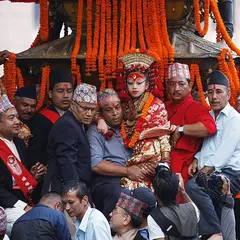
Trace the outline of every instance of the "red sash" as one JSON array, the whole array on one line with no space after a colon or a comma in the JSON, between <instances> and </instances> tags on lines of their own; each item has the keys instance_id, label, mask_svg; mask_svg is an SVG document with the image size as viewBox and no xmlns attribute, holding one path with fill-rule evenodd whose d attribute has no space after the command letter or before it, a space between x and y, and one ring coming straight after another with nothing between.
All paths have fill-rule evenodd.
<instances>
[{"instance_id":1,"label":"red sash","mask_svg":"<svg viewBox=\"0 0 240 240\"><path fill-rule=\"evenodd\" d=\"M26 198L31 202L31 194L32 192L36 187L38 183L24 166L16 157L9 148L4 141L0 140L0 156L3 161L14 178L18 186L23 193Z\"/></svg>"},{"instance_id":2,"label":"red sash","mask_svg":"<svg viewBox=\"0 0 240 240\"><path fill-rule=\"evenodd\" d=\"M48 119L54 124L58 119L60 116L59 114L47 108L43 109L39 112L39 113L46 117Z\"/></svg>"}]
</instances>

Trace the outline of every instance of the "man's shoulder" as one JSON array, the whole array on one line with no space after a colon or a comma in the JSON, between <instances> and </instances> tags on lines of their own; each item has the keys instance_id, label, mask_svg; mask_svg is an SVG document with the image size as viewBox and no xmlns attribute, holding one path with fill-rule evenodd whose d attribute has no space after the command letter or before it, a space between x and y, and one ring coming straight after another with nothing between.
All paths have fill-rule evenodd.
<instances>
[{"instance_id":1,"label":"man's shoulder","mask_svg":"<svg viewBox=\"0 0 240 240\"><path fill-rule=\"evenodd\" d=\"M93 208L91 208L92 212L90 215L89 220L89 222L94 224L95 225L99 225L103 223L106 224L108 224L106 217L104 216L102 212L97 209Z\"/></svg>"}]
</instances>

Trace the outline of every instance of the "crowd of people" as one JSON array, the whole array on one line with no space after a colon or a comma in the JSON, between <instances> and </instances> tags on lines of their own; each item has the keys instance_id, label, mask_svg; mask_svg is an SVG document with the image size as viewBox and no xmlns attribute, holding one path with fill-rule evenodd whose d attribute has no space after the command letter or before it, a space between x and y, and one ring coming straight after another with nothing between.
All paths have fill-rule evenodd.
<instances>
[{"instance_id":1,"label":"crowd of people","mask_svg":"<svg viewBox=\"0 0 240 240\"><path fill-rule=\"evenodd\" d=\"M170 64L166 89L169 101L163 102L164 87L160 84L157 63L153 57L145 53L137 52L121 56L123 68L118 73L116 90L107 88L98 92L95 86L84 83L74 86L71 74L68 70L57 68L50 72L49 104L36 113L38 94L36 86L32 85L17 89L13 103L9 101L3 86L1 86L0 105L0 239L24 240L29 239L69 239L90 240L99 239L132 240L143 239L148 240L187 239L236 240L236 221L239 217L234 210L234 198L240 191L240 114L229 104L230 92L229 80L223 73L217 70L210 74L207 85L207 96L212 109L210 113L201 102L193 100L191 93L190 75L188 65L179 63Z\"/></svg>"}]
</instances>

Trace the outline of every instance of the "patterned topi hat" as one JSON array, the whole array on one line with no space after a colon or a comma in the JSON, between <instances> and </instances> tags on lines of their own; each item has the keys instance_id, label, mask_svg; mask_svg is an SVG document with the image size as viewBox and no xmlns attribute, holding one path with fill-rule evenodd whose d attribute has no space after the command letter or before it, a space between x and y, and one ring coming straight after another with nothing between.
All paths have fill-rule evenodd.
<instances>
[{"instance_id":1,"label":"patterned topi hat","mask_svg":"<svg viewBox=\"0 0 240 240\"><path fill-rule=\"evenodd\" d=\"M174 77L178 77L183 78L190 79L190 73L189 68L187 64L175 63L171 65L170 65L168 69L168 77L169 79Z\"/></svg>"},{"instance_id":2,"label":"patterned topi hat","mask_svg":"<svg viewBox=\"0 0 240 240\"><path fill-rule=\"evenodd\" d=\"M95 86L84 83L78 85L75 90L74 92L73 101L89 103L92 103L97 104L97 93L96 88Z\"/></svg>"},{"instance_id":3,"label":"patterned topi hat","mask_svg":"<svg viewBox=\"0 0 240 240\"><path fill-rule=\"evenodd\" d=\"M117 206L122 208L132 214L139 218L142 218L143 211L148 207L148 205L133 197L122 192L119 199L117 203Z\"/></svg>"}]
</instances>

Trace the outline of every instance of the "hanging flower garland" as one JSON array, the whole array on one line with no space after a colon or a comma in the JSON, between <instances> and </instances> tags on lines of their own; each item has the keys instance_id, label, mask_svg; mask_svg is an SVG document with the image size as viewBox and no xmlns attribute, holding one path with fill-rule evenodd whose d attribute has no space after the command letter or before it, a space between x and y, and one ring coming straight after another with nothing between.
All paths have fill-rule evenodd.
<instances>
[{"instance_id":1,"label":"hanging flower garland","mask_svg":"<svg viewBox=\"0 0 240 240\"><path fill-rule=\"evenodd\" d=\"M121 133L124 140L124 142L125 146L130 148L134 147L139 138L140 133L139 131L141 128L142 124L143 124L148 113L148 110L152 103L154 99L154 96L150 93L148 98L143 108L142 112L142 116L138 118L137 122L135 127L133 136L130 138L128 138L127 133L125 126L124 120L122 121L121 128Z\"/></svg>"},{"instance_id":2,"label":"hanging flower garland","mask_svg":"<svg viewBox=\"0 0 240 240\"><path fill-rule=\"evenodd\" d=\"M36 111L39 111L43 105L45 98L45 97L47 86L48 81L50 72L50 67L48 66L46 66L42 68L42 75L41 86L39 99L36 107Z\"/></svg>"},{"instance_id":3,"label":"hanging flower garland","mask_svg":"<svg viewBox=\"0 0 240 240\"><path fill-rule=\"evenodd\" d=\"M100 0L96 0L96 4L95 19L94 30L93 47L92 55L91 60L91 71L97 71L96 61L99 48L99 44L100 30L100 18L101 6L101 2Z\"/></svg>"},{"instance_id":4,"label":"hanging flower garland","mask_svg":"<svg viewBox=\"0 0 240 240\"><path fill-rule=\"evenodd\" d=\"M161 28L162 35L161 33L163 43L166 47L167 51L167 54L164 54L165 56L164 55L165 59L168 55L170 63L173 63L174 59L174 49L171 44L169 38L167 26L166 12L165 7L165 0L160 0L159 11L160 9L160 16Z\"/></svg>"},{"instance_id":5,"label":"hanging flower garland","mask_svg":"<svg viewBox=\"0 0 240 240\"><path fill-rule=\"evenodd\" d=\"M99 75L99 79L101 83L100 91L106 88L106 77L105 72L104 59L105 41L105 32L106 12L105 0L102 0L101 5L101 24L100 41L100 47L98 61Z\"/></svg>"},{"instance_id":6,"label":"hanging flower garland","mask_svg":"<svg viewBox=\"0 0 240 240\"><path fill-rule=\"evenodd\" d=\"M33 48L40 45L41 41L40 32L40 28L35 39L31 45L31 48Z\"/></svg>"},{"instance_id":7,"label":"hanging flower garland","mask_svg":"<svg viewBox=\"0 0 240 240\"><path fill-rule=\"evenodd\" d=\"M42 41L46 41L48 40L49 32L49 17L48 19L49 9L48 0L39 0L40 4L40 37Z\"/></svg>"},{"instance_id":8,"label":"hanging flower garland","mask_svg":"<svg viewBox=\"0 0 240 240\"><path fill-rule=\"evenodd\" d=\"M24 87L24 82L21 72L21 70L18 66L16 70L18 83L18 88L20 88Z\"/></svg>"},{"instance_id":9,"label":"hanging flower garland","mask_svg":"<svg viewBox=\"0 0 240 240\"><path fill-rule=\"evenodd\" d=\"M131 24L132 22L131 27L131 49L136 49L136 29L137 25L136 27L137 10L137 5L136 0L132 0L131 11L132 15L131 16Z\"/></svg>"},{"instance_id":10,"label":"hanging flower garland","mask_svg":"<svg viewBox=\"0 0 240 240\"><path fill-rule=\"evenodd\" d=\"M194 0L194 5L195 19L196 29L199 34L199 35L203 36L207 33L209 26L209 16L210 4L210 0L204 0L204 27L202 30L200 20L200 15L199 0Z\"/></svg>"},{"instance_id":11,"label":"hanging flower garland","mask_svg":"<svg viewBox=\"0 0 240 240\"><path fill-rule=\"evenodd\" d=\"M116 78L117 59L117 52L118 34L118 0L113 0L113 14L112 12L113 17L112 24L113 24L112 31L112 69L113 73L112 74L112 78Z\"/></svg>"},{"instance_id":12,"label":"hanging flower garland","mask_svg":"<svg viewBox=\"0 0 240 240\"><path fill-rule=\"evenodd\" d=\"M119 45L118 56L122 56L124 51L125 34L125 22L126 12L125 14L126 8L126 4L125 0L121 0L121 8L120 25L120 34Z\"/></svg>"},{"instance_id":13,"label":"hanging flower garland","mask_svg":"<svg viewBox=\"0 0 240 240\"><path fill-rule=\"evenodd\" d=\"M87 32L86 41L87 39L86 46L87 44L86 58L85 62L86 68L86 76L91 76L90 72L91 70L91 66L92 50L93 50L92 47L92 0L87 0Z\"/></svg>"},{"instance_id":14,"label":"hanging flower garland","mask_svg":"<svg viewBox=\"0 0 240 240\"><path fill-rule=\"evenodd\" d=\"M218 59L218 63L220 71L224 73L227 77L229 79L231 94L229 102L234 108L236 104L236 100L237 94L238 89L236 89L235 84L233 78L237 76L233 74L235 73L234 69L232 68L234 63L232 64L231 62L231 71L228 64L226 60L226 53L228 56L228 58L231 58L231 53L228 48L223 48L225 49L222 49L220 54L217 59ZM234 67L235 69L235 66Z\"/></svg>"},{"instance_id":15,"label":"hanging flower garland","mask_svg":"<svg viewBox=\"0 0 240 240\"><path fill-rule=\"evenodd\" d=\"M201 100L201 101L205 107L209 110L211 110L211 107L207 104L204 94L203 90L202 83L199 70L199 66L196 64L191 64L190 69L191 77L192 79L196 78L196 82L198 89L198 93L199 97ZM190 80L193 82L194 82L194 80Z\"/></svg>"},{"instance_id":16,"label":"hanging flower garland","mask_svg":"<svg viewBox=\"0 0 240 240\"><path fill-rule=\"evenodd\" d=\"M106 0L106 69L105 67L106 75L106 79L111 79L112 69L112 21L111 23L112 16L111 12L112 12L111 0Z\"/></svg>"},{"instance_id":17,"label":"hanging flower garland","mask_svg":"<svg viewBox=\"0 0 240 240\"><path fill-rule=\"evenodd\" d=\"M82 83L81 78L80 66L78 64L77 66L77 72L76 76L77 80L77 85L81 84Z\"/></svg>"},{"instance_id":18,"label":"hanging flower garland","mask_svg":"<svg viewBox=\"0 0 240 240\"><path fill-rule=\"evenodd\" d=\"M216 24L216 42L220 42L222 38L222 35L220 30L218 24Z\"/></svg>"},{"instance_id":19,"label":"hanging flower garland","mask_svg":"<svg viewBox=\"0 0 240 240\"><path fill-rule=\"evenodd\" d=\"M146 49L146 46L144 36L143 27L142 10L142 1L144 0L137 0L137 17L138 33L138 37L140 45L140 46L142 49Z\"/></svg>"},{"instance_id":20,"label":"hanging flower garland","mask_svg":"<svg viewBox=\"0 0 240 240\"><path fill-rule=\"evenodd\" d=\"M6 89L9 100L12 102L14 99L15 94L16 90L16 81L17 73L16 60L16 56L14 53L10 53L8 57L9 58L4 64L4 85Z\"/></svg>"},{"instance_id":21,"label":"hanging flower garland","mask_svg":"<svg viewBox=\"0 0 240 240\"><path fill-rule=\"evenodd\" d=\"M211 8L216 21L216 23L225 41L232 51L236 52L238 56L239 55L240 57L240 50L233 42L228 33L226 29L220 13L218 7L216 0L211 0Z\"/></svg>"},{"instance_id":22,"label":"hanging flower garland","mask_svg":"<svg viewBox=\"0 0 240 240\"><path fill-rule=\"evenodd\" d=\"M126 0L126 26L125 35L125 39L124 54L127 54L128 53L130 49L131 33L131 0Z\"/></svg>"},{"instance_id":23,"label":"hanging flower garland","mask_svg":"<svg viewBox=\"0 0 240 240\"><path fill-rule=\"evenodd\" d=\"M155 50L151 41L149 26L148 19L148 5L146 0L143 0L143 21L144 31L145 39L147 44L147 48L151 50L156 51L156 48Z\"/></svg>"},{"instance_id":24,"label":"hanging flower garland","mask_svg":"<svg viewBox=\"0 0 240 240\"><path fill-rule=\"evenodd\" d=\"M80 42L82 31L82 20L83 4L83 0L78 0L78 14L77 21L76 34L74 48L72 54L71 61L71 65L72 75L74 79L77 77L77 60L76 58L80 50Z\"/></svg>"}]
</instances>

